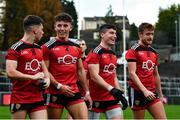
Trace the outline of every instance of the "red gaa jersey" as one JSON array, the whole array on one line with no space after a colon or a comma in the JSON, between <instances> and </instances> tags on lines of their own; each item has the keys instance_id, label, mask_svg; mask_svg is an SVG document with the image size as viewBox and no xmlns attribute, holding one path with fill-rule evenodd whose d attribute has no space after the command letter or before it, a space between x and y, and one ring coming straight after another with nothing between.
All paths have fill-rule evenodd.
<instances>
[{"instance_id":1,"label":"red gaa jersey","mask_svg":"<svg viewBox=\"0 0 180 120\"><path fill-rule=\"evenodd\" d=\"M77 72L78 68L76 67L78 66L77 63L78 59L81 58L81 50L78 44L75 43L71 41L57 40L53 37L51 37L49 41L47 43L42 46L43 52L43 56L45 61L48 60L49 62L49 71L54 77L58 82L64 85L67 85L71 87L73 91L77 92L79 91L76 83L78 79ZM52 85L50 85L49 89L48 87L48 92L52 94L60 94L62 93L58 90Z\"/></svg>"},{"instance_id":2,"label":"red gaa jersey","mask_svg":"<svg viewBox=\"0 0 180 120\"><path fill-rule=\"evenodd\" d=\"M116 65L117 59L115 53L111 50L106 49L99 45L90 52L86 59L88 65L91 64L99 64L99 74L106 82L114 87L115 85L115 79ZM114 98L109 92L98 85L90 78L89 84L90 90L90 95L93 101L104 101L115 100Z\"/></svg>"},{"instance_id":3,"label":"red gaa jersey","mask_svg":"<svg viewBox=\"0 0 180 120\"><path fill-rule=\"evenodd\" d=\"M17 61L17 70L25 74L33 75L39 72L42 72L42 68L41 64L43 59L42 52L40 46L36 44L25 43L25 42L20 40L20 41L14 44L8 51L6 56L6 60L12 60ZM37 80L21 80L11 79L13 84L11 98L11 103L31 103L44 100L43 99L41 93L40 89L39 91Z\"/></svg>"},{"instance_id":4,"label":"red gaa jersey","mask_svg":"<svg viewBox=\"0 0 180 120\"><path fill-rule=\"evenodd\" d=\"M136 62L136 73L143 85L149 90L153 92L155 92L155 81L154 72L156 65L157 67L158 61L158 55L156 51L151 47L145 47L140 45L136 43L137 44L133 45L131 49L129 49L126 55L126 58L127 62ZM129 85L135 89L138 90L140 90L134 83L130 78L129 83Z\"/></svg>"}]
</instances>

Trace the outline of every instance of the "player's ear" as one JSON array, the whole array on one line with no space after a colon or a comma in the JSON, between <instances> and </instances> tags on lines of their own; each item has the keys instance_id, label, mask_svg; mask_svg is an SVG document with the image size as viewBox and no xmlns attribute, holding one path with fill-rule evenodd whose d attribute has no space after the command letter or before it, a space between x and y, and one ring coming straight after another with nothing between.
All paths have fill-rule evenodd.
<instances>
[{"instance_id":1,"label":"player's ear","mask_svg":"<svg viewBox=\"0 0 180 120\"><path fill-rule=\"evenodd\" d=\"M99 36L101 37L99 38L103 38L104 34L102 31Z\"/></svg>"},{"instance_id":2,"label":"player's ear","mask_svg":"<svg viewBox=\"0 0 180 120\"><path fill-rule=\"evenodd\" d=\"M56 24L54 24L54 28L55 32L57 29L56 28Z\"/></svg>"},{"instance_id":3,"label":"player's ear","mask_svg":"<svg viewBox=\"0 0 180 120\"><path fill-rule=\"evenodd\" d=\"M37 32L33 30L32 32L35 34L37 34Z\"/></svg>"},{"instance_id":4,"label":"player's ear","mask_svg":"<svg viewBox=\"0 0 180 120\"><path fill-rule=\"evenodd\" d=\"M73 28L73 25L71 23L70 30L70 32Z\"/></svg>"}]
</instances>

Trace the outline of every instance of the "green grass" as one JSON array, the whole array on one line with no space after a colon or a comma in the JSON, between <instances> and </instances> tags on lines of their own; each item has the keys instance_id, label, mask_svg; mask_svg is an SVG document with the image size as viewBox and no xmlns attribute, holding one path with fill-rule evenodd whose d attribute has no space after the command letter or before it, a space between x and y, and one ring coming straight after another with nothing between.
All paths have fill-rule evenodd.
<instances>
[{"instance_id":1,"label":"green grass","mask_svg":"<svg viewBox=\"0 0 180 120\"><path fill-rule=\"evenodd\" d=\"M180 119L180 105L166 105L165 108L168 120L169 119ZM11 117L9 110L9 107L7 106L0 106L0 119L10 119ZM124 113L124 119L132 119L132 116L130 108L129 108L125 110ZM145 118L148 119L152 119L151 115L147 112L146 113ZM65 118L66 114L66 111L64 111L62 118ZM102 113L101 118L105 118L103 114Z\"/></svg>"}]
</instances>

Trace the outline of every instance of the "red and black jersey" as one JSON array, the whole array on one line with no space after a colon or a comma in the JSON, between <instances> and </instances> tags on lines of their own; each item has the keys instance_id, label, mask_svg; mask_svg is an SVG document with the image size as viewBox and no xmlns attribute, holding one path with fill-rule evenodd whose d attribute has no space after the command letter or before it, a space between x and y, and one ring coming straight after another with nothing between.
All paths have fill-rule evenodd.
<instances>
[{"instance_id":1,"label":"red and black jersey","mask_svg":"<svg viewBox=\"0 0 180 120\"><path fill-rule=\"evenodd\" d=\"M16 43L7 51L6 60L12 60L17 61L17 70L25 74L33 75L39 72L42 72L42 65L41 65L43 58L42 52L40 46L36 44L32 44L24 42L25 41L20 40L20 41ZM11 99L11 103L30 103L39 101L43 100L41 94L41 93L39 90L37 80L25 80L21 81L21 80L12 79L12 85L13 83Z\"/></svg>"},{"instance_id":2,"label":"red and black jersey","mask_svg":"<svg viewBox=\"0 0 180 120\"><path fill-rule=\"evenodd\" d=\"M136 73L143 85L149 90L153 92L155 92L155 81L154 72L155 68L158 64L158 55L156 51L151 47L145 47L139 44L134 44L131 49L129 49L126 55L126 58L127 62L136 62ZM138 90L140 89L135 85L131 79L129 81L129 85L135 89Z\"/></svg>"},{"instance_id":3,"label":"red and black jersey","mask_svg":"<svg viewBox=\"0 0 180 120\"><path fill-rule=\"evenodd\" d=\"M81 58L81 53L82 53L79 45L71 41L57 40L53 37L47 42L47 43L42 46L43 52L43 56L45 61L48 60L49 62L49 71L58 82L64 85L68 85L69 86L76 92L78 92L78 88L76 83L78 78L77 73L78 68L76 67L78 66L77 63L78 59ZM50 94L60 94L62 93L58 90L52 85L51 84L48 90Z\"/></svg>"},{"instance_id":4,"label":"red and black jersey","mask_svg":"<svg viewBox=\"0 0 180 120\"><path fill-rule=\"evenodd\" d=\"M91 64L99 64L99 74L106 82L114 87L115 85L115 79L116 65L117 59L115 53L111 50L106 49L99 45L90 52L86 59L88 65ZM103 101L114 100L114 98L109 92L98 85L90 78L89 84L90 90L90 94L93 101Z\"/></svg>"}]
</instances>

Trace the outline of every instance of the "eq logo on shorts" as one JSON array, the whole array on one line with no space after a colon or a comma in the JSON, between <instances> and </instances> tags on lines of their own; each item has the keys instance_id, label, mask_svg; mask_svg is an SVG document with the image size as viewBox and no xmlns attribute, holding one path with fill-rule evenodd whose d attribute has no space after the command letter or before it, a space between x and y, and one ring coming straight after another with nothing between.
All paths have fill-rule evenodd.
<instances>
[{"instance_id":1,"label":"eq logo on shorts","mask_svg":"<svg viewBox=\"0 0 180 120\"><path fill-rule=\"evenodd\" d=\"M41 61L40 63L37 59L34 59L29 62L26 62L25 69L26 70L30 70L34 72L40 69L41 65Z\"/></svg>"},{"instance_id":2,"label":"eq logo on shorts","mask_svg":"<svg viewBox=\"0 0 180 120\"><path fill-rule=\"evenodd\" d=\"M74 56L68 54L62 57L58 57L58 63L71 64L75 64L77 61L77 57L72 57Z\"/></svg>"},{"instance_id":3,"label":"eq logo on shorts","mask_svg":"<svg viewBox=\"0 0 180 120\"><path fill-rule=\"evenodd\" d=\"M106 72L111 74L115 72L116 66L112 63L109 64L104 66L103 72Z\"/></svg>"},{"instance_id":4,"label":"eq logo on shorts","mask_svg":"<svg viewBox=\"0 0 180 120\"><path fill-rule=\"evenodd\" d=\"M142 67L143 69L150 70L148 71L154 70L155 64L156 63L154 63L150 60L145 61L147 62L143 62Z\"/></svg>"}]
</instances>

